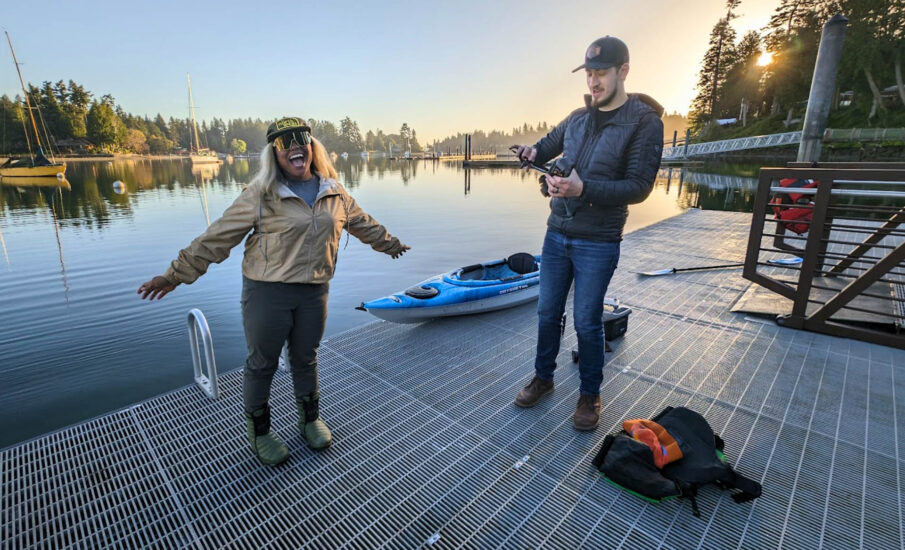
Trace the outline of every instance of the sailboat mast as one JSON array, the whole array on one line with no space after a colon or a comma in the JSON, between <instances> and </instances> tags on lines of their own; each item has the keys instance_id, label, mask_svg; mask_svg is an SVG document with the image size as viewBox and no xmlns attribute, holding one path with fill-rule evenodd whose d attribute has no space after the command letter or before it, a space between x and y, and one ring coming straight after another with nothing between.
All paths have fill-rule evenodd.
<instances>
[{"instance_id":1,"label":"sailboat mast","mask_svg":"<svg viewBox=\"0 0 905 550\"><path fill-rule=\"evenodd\" d=\"M35 137L39 148L41 147L40 137L32 111L29 98L21 72L8 32L4 31L6 35L7 39L21 85L25 99L29 118L35 133Z\"/></svg>"},{"instance_id":2,"label":"sailboat mast","mask_svg":"<svg viewBox=\"0 0 905 550\"><path fill-rule=\"evenodd\" d=\"M187 80L189 97L190 105L190 112L192 124L194 141L195 151L196 153L200 153L200 145L199 143L197 127L195 119L195 113L193 101L192 92L189 73L187 73Z\"/></svg>"}]
</instances>

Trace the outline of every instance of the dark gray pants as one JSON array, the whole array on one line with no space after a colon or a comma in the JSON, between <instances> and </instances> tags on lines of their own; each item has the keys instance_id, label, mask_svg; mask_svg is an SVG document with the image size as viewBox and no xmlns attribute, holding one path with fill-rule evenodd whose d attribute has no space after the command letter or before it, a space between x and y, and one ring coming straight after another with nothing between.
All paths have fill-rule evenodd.
<instances>
[{"instance_id":1,"label":"dark gray pants","mask_svg":"<svg viewBox=\"0 0 905 550\"><path fill-rule=\"evenodd\" d=\"M296 399L318 391L317 352L325 328L329 284L304 284L255 281L244 277L241 302L248 354L244 371L243 396L246 412L252 412L263 407L269 400L271 383L278 366L278 362L284 342L288 340L290 365Z\"/></svg>"}]
</instances>

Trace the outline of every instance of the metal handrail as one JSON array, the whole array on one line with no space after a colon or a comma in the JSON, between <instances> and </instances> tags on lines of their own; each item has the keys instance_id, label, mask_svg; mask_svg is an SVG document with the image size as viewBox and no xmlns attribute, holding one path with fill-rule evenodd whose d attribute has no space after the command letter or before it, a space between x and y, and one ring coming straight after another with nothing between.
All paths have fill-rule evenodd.
<instances>
[{"instance_id":1,"label":"metal handrail","mask_svg":"<svg viewBox=\"0 0 905 550\"><path fill-rule=\"evenodd\" d=\"M747 279L792 301L792 312L777 319L784 326L859 339L905 349L905 334L898 329L905 326L905 308L895 293L904 294L905 281L899 280L905 261L905 219L904 192L889 189L905 182L905 166L898 164L887 167L873 163L862 166L851 164L841 167L813 167L761 168L743 275ZM781 274L758 271L760 253L790 252L802 258L802 265L793 271L794 279L790 280ZM793 221L808 230L803 235L786 234L790 226L785 222L770 217L770 210L787 207L810 210L809 217ZM841 315L843 309L847 312L870 313L893 321L894 330L881 329L873 320L855 321ZM846 215L849 209L881 215L863 227L855 226ZM772 200L778 194L812 195L808 204L779 204ZM816 188L780 187L775 182L787 178L815 180ZM888 199L892 204L848 204L850 196ZM872 185L887 189L838 189L840 185ZM878 308L874 305L864 306L861 297L886 302ZM834 288L824 282L834 278L845 279L840 288ZM877 283L890 285L891 291L872 289ZM775 233L765 229L767 223L775 224ZM822 295L813 295L811 290L820 290ZM772 239L772 246L767 245L764 239Z\"/></svg>"},{"instance_id":2,"label":"metal handrail","mask_svg":"<svg viewBox=\"0 0 905 550\"><path fill-rule=\"evenodd\" d=\"M685 144L673 147L664 147L662 155L663 159L686 158L695 156L752 149L796 144L800 142L802 133L799 131L738 138L699 143L691 145Z\"/></svg>"},{"instance_id":3,"label":"metal handrail","mask_svg":"<svg viewBox=\"0 0 905 550\"><path fill-rule=\"evenodd\" d=\"M898 198L905 198L905 192L897 191L867 190L852 190L830 189L830 195L837 196L867 197ZM819 189L814 188L769 187L771 194L787 194L816 195ZM841 183L837 179L834 183ZM890 184L899 182L887 182Z\"/></svg>"},{"instance_id":4,"label":"metal handrail","mask_svg":"<svg viewBox=\"0 0 905 550\"><path fill-rule=\"evenodd\" d=\"M189 311L187 320L190 345L193 363L195 383L212 399L216 400L219 396L217 370L210 329L205 317L199 309L195 308ZM207 366L207 376L203 372L198 338L199 332L204 348L204 354Z\"/></svg>"}]
</instances>

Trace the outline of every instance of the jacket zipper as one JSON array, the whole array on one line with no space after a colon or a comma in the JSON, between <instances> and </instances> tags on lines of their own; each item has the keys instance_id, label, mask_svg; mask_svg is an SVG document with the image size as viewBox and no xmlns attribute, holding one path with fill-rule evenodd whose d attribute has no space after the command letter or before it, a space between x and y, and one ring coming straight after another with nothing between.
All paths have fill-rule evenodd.
<instances>
[{"instance_id":1,"label":"jacket zipper","mask_svg":"<svg viewBox=\"0 0 905 550\"><path fill-rule=\"evenodd\" d=\"M307 264L309 270L312 270L311 256L312 254L313 242L316 242L317 238L317 199L316 197L312 207L313 217L314 235L314 239L311 241L309 241L308 250L308 260ZM313 278L313 271L309 271L308 278L309 280Z\"/></svg>"},{"instance_id":2,"label":"jacket zipper","mask_svg":"<svg viewBox=\"0 0 905 550\"><path fill-rule=\"evenodd\" d=\"M591 128L594 115L589 109L588 114L588 120L584 134L582 143L581 143L575 164L573 165L573 169L577 170L581 165L581 161L584 155L587 144L592 134ZM573 216L568 203L569 198L562 198L564 208L566 212L566 220L571 220Z\"/></svg>"}]
</instances>

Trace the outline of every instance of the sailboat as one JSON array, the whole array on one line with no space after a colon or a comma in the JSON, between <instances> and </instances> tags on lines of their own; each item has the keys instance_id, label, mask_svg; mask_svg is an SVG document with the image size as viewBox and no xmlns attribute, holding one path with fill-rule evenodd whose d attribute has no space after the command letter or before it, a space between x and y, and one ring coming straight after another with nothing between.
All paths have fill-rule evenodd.
<instances>
[{"instance_id":1,"label":"sailboat","mask_svg":"<svg viewBox=\"0 0 905 550\"><path fill-rule=\"evenodd\" d=\"M207 148L202 149L199 142L197 126L195 118L195 112L191 87L190 76L187 72L187 79L192 127L193 139L191 144L190 159L193 165L198 164L208 164L221 162L216 153Z\"/></svg>"},{"instance_id":2,"label":"sailboat","mask_svg":"<svg viewBox=\"0 0 905 550\"><path fill-rule=\"evenodd\" d=\"M25 99L29 119L34 133L34 137L38 152L33 152L27 128L25 134L29 152L29 159L8 160L0 166L0 176L5 177L11 176L22 177L58 177L62 178L66 168L66 164L62 162L58 163L47 159L43 152L43 148L30 102L29 95L25 87L23 78L11 42L8 32L5 32L17 71Z\"/></svg>"}]
</instances>

